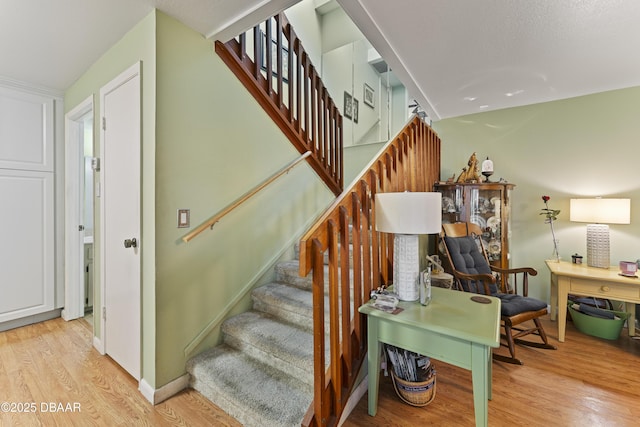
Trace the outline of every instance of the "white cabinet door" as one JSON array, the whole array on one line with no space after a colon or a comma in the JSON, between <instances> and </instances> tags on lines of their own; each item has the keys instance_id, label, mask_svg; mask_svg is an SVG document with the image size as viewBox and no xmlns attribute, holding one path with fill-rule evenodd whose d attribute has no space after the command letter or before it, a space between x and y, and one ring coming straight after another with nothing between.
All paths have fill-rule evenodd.
<instances>
[{"instance_id":1,"label":"white cabinet door","mask_svg":"<svg viewBox=\"0 0 640 427\"><path fill-rule=\"evenodd\" d=\"M46 172L0 169L0 323L11 320L52 310L54 306L54 209L53 205L54 183L53 173Z\"/></svg>"},{"instance_id":2,"label":"white cabinet door","mask_svg":"<svg viewBox=\"0 0 640 427\"><path fill-rule=\"evenodd\" d=\"M52 98L40 95L18 91L10 88L0 87L0 168L16 169L36 171L54 171L53 149L54 141L54 102Z\"/></svg>"}]
</instances>

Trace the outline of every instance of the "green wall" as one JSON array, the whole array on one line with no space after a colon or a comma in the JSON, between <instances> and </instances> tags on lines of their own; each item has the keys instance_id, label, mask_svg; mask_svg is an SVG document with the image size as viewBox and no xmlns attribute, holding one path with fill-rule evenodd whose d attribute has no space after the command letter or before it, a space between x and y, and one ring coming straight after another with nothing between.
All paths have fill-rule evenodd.
<instances>
[{"instance_id":1,"label":"green wall","mask_svg":"<svg viewBox=\"0 0 640 427\"><path fill-rule=\"evenodd\" d=\"M309 224L332 199L332 195L304 162L224 218L212 228L185 245L180 238L190 230L177 228L177 209L190 209L192 228L203 222L298 156L297 152L248 92L213 51L213 44L194 31L162 13L158 13L157 34L156 198L155 202L156 222L156 385L160 386L183 374L187 358L202 349L216 344L220 338L218 320L249 308L252 303L246 292L271 276L274 262L284 255L293 257L292 246ZM208 336L200 342L199 334L209 330Z\"/></svg>"},{"instance_id":2,"label":"green wall","mask_svg":"<svg viewBox=\"0 0 640 427\"><path fill-rule=\"evenodd\" d=\"M100 122L99 89L137 61L142 61L142 115L143 119L142 168L143 181L142 274L142 376L153 388L159 388L185 373L185 361L193 355L220 340L219 324L224 318L250 308L249 289L272 279L274 262L283 257L293 258L293 244L334 197L306 163L302 163L219 222L214 228L185 245L180 238L191 229L177 229L177 209L191 209L191 228L200 224L299 155L265 113L213 51L213 43L167 15L154 11L100 58L64 95L67 112L93 93L95 104L95 124ZM100 287L100 266L95 265L96 293ZM99 226L99 199L95 199L96 231ZM96 310L96 336L100 338L100 312ZM99 249L100 237L97 231L95 247ZM96 137L96 153L101 148Z\"/></svg>"},{"instance_id":3,"label":"green wall","mask_svg":"<svg viewBox=\"0 0 640 427\"><path fill-rule=\"evenodd\" d=\"M533 286L529 294L549 301L549 273L544 261L552 256L553 244L549 226L539 214L544 205L541 199L543 195L551 196L549 207L562 210L555 225L561 258L571 262L571 255L577 252L586 257L586 224L569 222L569 199L594 196L631 198L631 225L611 225L611 263L616 264L621 260L635 260L640 258L640 181L637 177L638 143L640 132L640 88L636 87L558 101L471 115L439 121L432 125L442 139L442 179L458 175L472 153L476 152L479 159L492 158L495 171L492 180L503 178L517 185L512 194L512 266L530 266L538 269L539 275L532 278Z\"/></svg>"},{"instance_id":4,"label":"green wall","mask_svg":"<svg viewBox=\"0 0 640 427\"><path fill-rule=\"evenodd\" d=\"M97 125L100 121L100 89L136 62L141 61L142 107L142 229L143 248L141 252L142 260L142 378L154 385L155 369L155 259L154 251L155 229L155 210L153 209L155 196L155 112L156 98L155 39L156 15L155 11L147 16L91 66L64 94L65 113L71 110L88 97L93 95L94 103L94 153L100 154L100 140ZM94 226L94 278L96 299L94 317L94 335L102 340L101 327L100 295L101 284L100 279L100 198L94 198L95 221ZM94 177L97 183L98 174Z\"/></svg>"},{"instance_id":5,"label":"green wall","mask_svg":"<svg viewBox=\"0 0 640 427\"><path fill-rule=\"evenodd\" d=\"M143 378L156 389L183 374L188 355L219 342L219 321L250 306L247 290L270 279L274 261L293 252L289 249L317 214L333 199L331 194L306 164L300 165L195 240L185 245L180 239L189 229L177 229L176 209L190 209L192 226L198 225L298 155L213 51L212 42L169 17L155 10L99 59L65 94L66 113L92 94L96 103L95 124L100 116L99 89L137 61L142 61L143 141L142 145L143 217L142 286ZM540 215L542 194L551 196L551 207L563 210L556 224L562 258L569 259L573 252L585 253L585 224L569 223L569 198L586 196L625 197L632 198L632 224L611 226L611 263L639 258L640 215L636 201L640 185L635 178L637 137L640 133L640 87L542 104L437 121L434 125L442 140L442 179L458 174L472 152L495 161L496 179L502 177L517 185L513 193L512 265L532 265L541 273L532 279L534 287L530 295L549 300L548 273L543 261L553 252L550 231ZM378 147L344 152L347 162L345 186ZM100 246L99 216L96 220L96 249ZM100 337L99 310L96 314L96 336ZM98 296L100 263L95 266ZM94 148L99 153L99 137ZM99 198L94 209L99 213Z\"/></svg>"}]
</instances>

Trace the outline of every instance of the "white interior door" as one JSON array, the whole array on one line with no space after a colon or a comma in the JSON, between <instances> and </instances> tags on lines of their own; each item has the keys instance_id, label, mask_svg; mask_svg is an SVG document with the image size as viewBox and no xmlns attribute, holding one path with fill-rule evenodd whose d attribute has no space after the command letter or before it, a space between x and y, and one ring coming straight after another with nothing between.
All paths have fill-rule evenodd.
<instances>
[{"instance_id":1,"label":"white interior door","mask_svg":"<svg viewBox=\"0 0 640 427\"><path fill-rule=\"evenodd\" d=\"M103 300L102 322L105 353L109 355L135 378L140 379L141 316L140 235L140 83L139 64L136 64L100 90L103 120L101 127L101 199L101 261Z\"/></svg>"}]
</instances>

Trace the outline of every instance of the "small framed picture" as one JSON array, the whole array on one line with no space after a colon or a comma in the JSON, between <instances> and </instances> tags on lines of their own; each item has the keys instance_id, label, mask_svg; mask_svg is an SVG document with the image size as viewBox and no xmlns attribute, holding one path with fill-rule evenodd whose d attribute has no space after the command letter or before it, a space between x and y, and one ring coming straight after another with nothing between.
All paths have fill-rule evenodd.
<instances>
[{"instance_id":1,"label":"small framed picture","mask_svg":"<svg viewBox=\"0 0 640 427\"><path fill-rule=\"evenodd\" d=\"M375 93L374 89L367 84L365 82L364 87L363 95L364 103L371 108L375 108Z\"/></svg>"},{"instance_id":2,"label":"small framed picture","mask_svg":"<svg viewBox=\"0 0 640 427\"><path fill-rule=\"evenodd\" d=\"M266 33L261 32L261 45L260 64L262 70L266 71L267 67L267 55L271 55L272 67L272 76L278 78L277 50L277 41L272 39L271 48L271 52L267 51ZM288 84L288 59L289 51L284 45L282 48L282 66L283 82Z\"/></svg>"},{"instance_id":3,"label":"small framed picture","mask_svg":"<svg viewBox=\"0 0 640 427\"><path fill-rule=\"evenodd\" d=\"M344 109L343 113L344 117L350 119L352 118L353 104L353 100L352 95L345 91L344 94Z\"/></svg>"},{"instance_id":4,"label":"small framed picture","mask_svg":"<svg viewBox=\"0 0 640 427\"><path fill-rule=\"evenodd\" d=\"M354 123L358 123L359 102L358 100L354 98L353 100L352 107L352 119Z\"/></svg>"}]
</instances>

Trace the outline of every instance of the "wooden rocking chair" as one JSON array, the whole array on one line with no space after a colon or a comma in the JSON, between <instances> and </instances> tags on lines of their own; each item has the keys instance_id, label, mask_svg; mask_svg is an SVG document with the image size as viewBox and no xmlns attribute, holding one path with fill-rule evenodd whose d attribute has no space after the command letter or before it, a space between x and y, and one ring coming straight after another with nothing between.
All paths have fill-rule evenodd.
<instances>
[{"instance_id":1,"label":"wooden rocking chair","mask_svg":"<svg viewBox=\"0 0 640 427\"><path fill-rule=\"evenodd\" d=\"M522 361L516 357L515 343L546 349L557 349L549 343L539 317L547 314L547 304L543 301L528 297L528 277L537 275L537 271L532 268L503 269L490 265L481 237L482 229L473 223L442 224L441 238L444 244L442 249L449 265L450 272L454 277L458 290L495 296L501 299L501 317L504 330L503 336L511 357L493 353L493 359L521 365ZM542 342L537 342L520 339L529 334L537 335ZM507 284L503 287L498 285L496 273L507 279L501 282ZM532 320L535 326L526 328L521 324ZM522 293L518 294L518 279L522 284Z\"/></svg>"}]
</instances>

